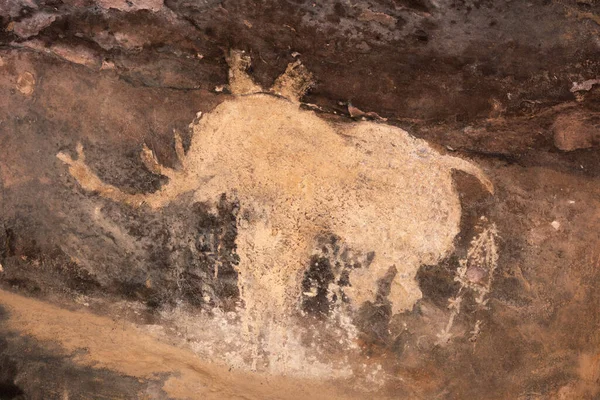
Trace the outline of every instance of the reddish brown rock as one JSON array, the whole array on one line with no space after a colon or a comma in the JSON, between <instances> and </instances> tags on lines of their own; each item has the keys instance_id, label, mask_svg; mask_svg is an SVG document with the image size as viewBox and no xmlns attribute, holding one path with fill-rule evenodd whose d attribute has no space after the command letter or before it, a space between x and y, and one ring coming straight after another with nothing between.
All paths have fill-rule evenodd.
<instances>
[{"instance_id":1,"label":"reddish brown rock","mask_svg":"<svg viewBox=\"0 0 600 400\"><path fill-rule=\"evenodd\" d=\"M590 113L581 111L576 111L557 116L553 125L554 143L557 148L564 151L570 151L589 148L600 144L600 115Z\"/></svg>"},{"instance_id":2,"label":"reddish brown rock","mask_svg":"<svg viewBox=\"0 0 600 400\"><path fill-rule=\"evenodd\" d=\"M102 7L106 9L116 9L122 11L131 11L144 10L157 11L161 9L163 5L163 0L136 0L132 1L124 0L97 0L97 3Z\"/></svg>"},{"instance_id":3,"label":"reddish brown rock","mask_svg":"<svg viewBox=\"0 0 600 400\"><path fill-rule=\"evenodd\" d=\"M36 35L43 29L49 26L56 20L57 16L53 14L42 12L35 14L28 18L22 20L18 22L13 25L13 30L15 34L22 38L28 38Z\"/></svg>"}]
</instances>

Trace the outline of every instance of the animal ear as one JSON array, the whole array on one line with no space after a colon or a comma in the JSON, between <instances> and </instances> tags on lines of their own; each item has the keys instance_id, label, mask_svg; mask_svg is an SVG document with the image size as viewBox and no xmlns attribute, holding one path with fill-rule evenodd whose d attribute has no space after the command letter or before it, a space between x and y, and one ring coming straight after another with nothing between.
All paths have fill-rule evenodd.
<instances>
[{"instance_id":1,"label":"animal ear","mask_svg":"<svg viewBox=\"0 0 600 400\"><path fill-rule=\"evenodd\" d=\"M271 90L275 93L298 103L300 100L314 83L312 73L298 60L293 63L289 63L284 73L277 78Z\"/></svg>"},{"instance_id":2,"label":"animal ear","mask_svg":"<svg viewBox=\"0 0 600 400\"><path fill-rule=\"evenodd\" d=\"M229 66L229 84L232 95L243 95L263 92L263 89L253 81L246 71L251 66L251 60L250 56L246 55L244 51L236 50L232 49L226 57L226 60Z\"/></svg>"}]
</instances>

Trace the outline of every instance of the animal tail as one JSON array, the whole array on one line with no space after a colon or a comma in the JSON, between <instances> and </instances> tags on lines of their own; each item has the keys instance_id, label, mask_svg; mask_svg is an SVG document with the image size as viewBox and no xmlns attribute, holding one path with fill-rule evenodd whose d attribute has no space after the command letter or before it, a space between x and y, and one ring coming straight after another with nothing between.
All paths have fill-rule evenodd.
<instances>
[{"instance_id":1,"label":"animal tail","mask_svg":"<svg viewBox=\"0 0 600 400\"><path fill-rule=\"evenodd\" d=\"M448 166L453 169L465 172L476 177L480 182L489 192L489 193L494 194L494 186L492 182L487 177L482 169L473 163L464 159L458 157L454 157L446 156L448 162Z\"/></svg>"}]
</instances>

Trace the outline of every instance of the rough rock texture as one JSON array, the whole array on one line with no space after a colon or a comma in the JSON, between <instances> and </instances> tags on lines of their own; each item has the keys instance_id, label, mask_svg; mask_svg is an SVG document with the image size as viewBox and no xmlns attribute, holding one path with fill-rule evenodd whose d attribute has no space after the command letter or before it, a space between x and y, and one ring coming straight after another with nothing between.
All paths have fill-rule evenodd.
<instances>
[{"instance_id":1,"label":"rough rock texture","mask_svg":"<svg viewBox=\"0 0 600 400\"><path fill-rule=\"evenodd\" d=\"M554 132L554 143L557 148L561 150L568 151L591 148L600 144L600 115L596 113L588 113L577 111L565 113L558 116L555 121L553 126Z\"/></svg>"},{"instance_id":2,"label":"rough rock texture","mask_svg":"<svg viewBox=\"0 0 600 400\"><path fill-rule=\"evenodd\" d=\"M203 390L217 398L423 398L596 399L600 394L600 253L600 162L598 140L600 3L593 1L366 0L362 1L179 1L9 0L0 3L0 305L3 309L0 346L0 398L195 398ZM294 327L287 329L286 358L276 351L264 355L269 362L286 361L285 378L253 371L245 352L237 248L243 205L233 189L206 203L185 192L162 208L132 207L81 188L56 153L75 155L78 142L85 148L86 164L101 181L136 197L166 188L170 179L155 168L181 170L180 154L192 150L192 129L221 104L236 100L226 57L230 49L243 49L254 61L249 73L257 87L290 88L276 78L299 60L314 81L301 106L332 126L352 124L363 118L400 128L427 142L434 153L468 160L482 169L496 189L492 197L472 175L453 172L453 183L461 204L459 232L447 257L419 267L415 278L422 297L409 311L394 313L390 295L395 277L392 270L378 277L374 298L357 308L351 306L352 272L376 263L377 252L354 253L340 232L321 232L305 261ZM309 79L288 91L276 90L287 97L305 90Z\"/></svg>"}]
</instances>

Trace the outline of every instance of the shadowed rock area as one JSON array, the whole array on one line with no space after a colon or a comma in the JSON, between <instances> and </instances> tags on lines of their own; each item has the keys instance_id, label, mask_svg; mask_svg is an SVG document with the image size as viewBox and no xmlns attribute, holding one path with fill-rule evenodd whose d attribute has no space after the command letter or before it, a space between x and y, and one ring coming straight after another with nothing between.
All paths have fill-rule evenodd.
<instances>
[{"instance_id":1,"label":"shadowed rock area","mask_svg":"<svg viewBox=\"0 0 600 400\"><path fill-rule=\"evenodd\" d=\"M0 7L0 398L12 399L142 398L146 399L229 398L533 399L598 399L600 391L600 3L594 0L487 1L483 0L240 1L138 0L5 0ZM186 173L185 155L214 155L221 124L204 123L227 104L239 104L241 83L230 70L232 49L244 50L241 68L252 88L274 88L278 104L310 87L294 112L338 129L336 140L318 136L328 147L294 159L299 171L325 170L324 166L340 164L347 148L362 147L383 186L395 161L411 166L412 157L444 157L467 160L493 184L493 195L474 175L454 170L451 184L460 205L453 247L409 275L418 247L403 247L400 233L389 246L371 230L386 204L400 209L414 198L396 199L388 188L354 199L352 189L329 194L334 174L322 173L320 207L283 211L288 231L301 217L311 221L309 245L300 252L262 207L272 199L255 195L250 209L247 194L281 171L275 182L287 181L286 163L296 149L292 140L264 176L249 169L253 183L228 179L216 189L182 191L160 207L116 201L114 193L86 188L57 154L75 158L80 143L92 177L134 199L169 188L169 172ZM372 125L422 138L431 149L406 156L384 135L375 147L372 137L352 138L345 127ZM262 285L282 254L294 254L294 268L285 271L294 288L267 287L249 297L247 289ZM409 232L413 243L438 244L445 210L432 199L426 206L441 228L418 231L395 226L395 232ZM256 115L232 111L226 115L253 135L258 121L279 121L274 108L257 105ZM214 162L221 177L248 158L224 132L228 150ZM411 295L408 308L398 312L395 282L410 282L421 295ZM441 187L430 169L401 182L411 187ZM255 170L272 158L273 136L268 143L252 142L267 155L251 157ZM354 301L363 271L370 272L368 301ZM289 203L309 197L305 191L276 193ZM301 131L301 120L291 118L282 139ZM258 248L266 250L259 270L250 255ZM281 75L304 79L286 91ZM211 126L210 146L194 129ZM279 314L269 311L283 295L287 299ZM373 188L368 174L358 174L355 181ZM396 245L400 258L382 254ZM257 225L267 234L247 236Z\"/></svg>"}]
</instances>

